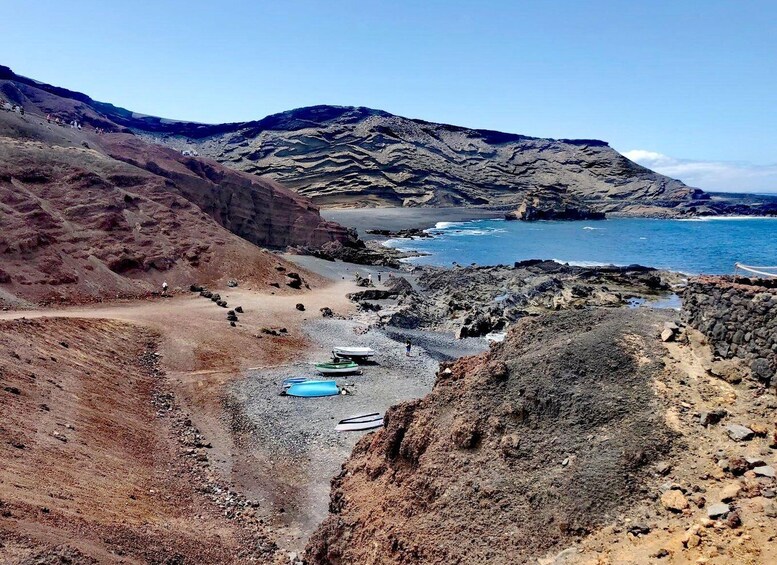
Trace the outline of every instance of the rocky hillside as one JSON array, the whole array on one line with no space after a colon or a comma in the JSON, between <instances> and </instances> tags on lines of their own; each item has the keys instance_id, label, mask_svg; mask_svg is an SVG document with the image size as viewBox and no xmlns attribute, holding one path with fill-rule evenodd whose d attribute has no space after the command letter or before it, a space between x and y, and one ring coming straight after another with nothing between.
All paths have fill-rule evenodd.
<instances>
[{"instance_id":1,"label":"rocky hillside","mask_svg":"<svg viewBox=\"0 0 777 565\"><path fill-rule=\"evenodd\" d=\"M267 174L323 205L379 206L518 205L528 193L543 190L583 199L605 212L625 209L639 205L645 209L686 207L703 198L703 193L633 163L599 140L554 140L464 128L409 119L366 108L319 106L296 110L269 117L257 123L241 124L233 131L199 137L155 133L154 139L180 148L191 147L232 167L259 174Z\"/></svg>"},{"instance_id":2,"label":"rocky hillside","mask_svg":"<svg viewBox=\"0 0 777 565\"><path fill-rule=\"evenodd\" d=\"M144 142L130 133L103 134L50 124L32 108L24 115L0 110L0 254L0 303L22 305L27 301L73 301L142 294L159 288L164 280L172 286L237 277L261 281L275 277L273 256L255 246L278 248L293 245L317 246L330 241L350 239L349 233L339 225L324 221L310 202L269 180L227 169L212 161L182 155L177 151Z\"/></svg>"},{"instance_id":3,"label":"rocky hillside","mask_svg":"<svg viewBox=\"0 0 777 565\"><path fill-rule=\"evenodd\" d=\"M396 406L386 413L386 428L361 440L333 484L329 517L310 541L309 554L312 563L528 563L549 551L556 551L616 517L628 503L641 496L651 466L671 451L673 434L666 426L651 382L661 370L661 348L653 336L660 323L648 312L590 310L565 312L521 321L503 342L480 357L463 358L450 366L442 366L433 390L426 398Z\"/></svg>"},{"instance_id":4,"label":"rocky hillside","mask_svg":"<svg viewBox=\"0 0 777 565\"><path fill-rule=\"evenodd\" d=\"M85 95L17 76L8 67L0 67L0 96L24 106L114 131L129 130L180 150L194 150L235 169L271 177L323 206L406 206L489 205L513 208L522 205L528 195L550 195L568 205L573 202L600 213L617 212L638 215L679 215L720 211L709 207L705 193L635 164L599 140L547 139L426 122L362 107L317 106L289 111L252 122L210 125L170 120L143 115L93 100Z\"/></svg>"}]
</instances>

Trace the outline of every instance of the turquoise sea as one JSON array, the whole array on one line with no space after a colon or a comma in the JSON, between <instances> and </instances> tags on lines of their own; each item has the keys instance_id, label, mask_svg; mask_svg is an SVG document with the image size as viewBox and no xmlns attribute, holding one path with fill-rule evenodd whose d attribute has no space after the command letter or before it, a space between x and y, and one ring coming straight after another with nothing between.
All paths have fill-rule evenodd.
<instances>
[{"instance_id":1,"label":"turquoise sea","mask_svg":"<svg viewBox=\"0 0 777 565\"><path fill-rule=\"evenodd\" d=\"M401 239L388 240L385 244L390 247L427 253L426 256L410 259L411 263L448 266L455 262L465 266L475 262L479 265L509 264L524 259L551 259L577 265L593 265L610 264L621 265L638 264L693 274L733 274L735 262L760 266L777 266L777 218L721 217L680 220L619 218L599 221L535 222L506 221L499 219L464 222L441 222L427 231L433 238Z\"/></svg>"}]
</instances>

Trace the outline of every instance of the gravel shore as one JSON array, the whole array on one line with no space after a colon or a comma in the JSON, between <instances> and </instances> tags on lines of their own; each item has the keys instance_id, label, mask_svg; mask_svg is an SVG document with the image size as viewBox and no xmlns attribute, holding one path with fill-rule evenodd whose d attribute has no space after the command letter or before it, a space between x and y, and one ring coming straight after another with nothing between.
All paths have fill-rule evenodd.
<instances>
[{"instance_id":1,"label":"gravel shore","mask_svg":"<svg viewBox=\"0 0 777 565\"><path fill-rule=\"evenodd\" d=\"M383 412L393 404L427 395L434 383L438 362L421 347L414 347L408 357L403 344L390 338L381 330L366 330L364 325L352 320L327 319L309 322L304 331L316 347L300 355L299 363L249 371L247 378L237 381L231 392L235 405L240 407L250 430L251 449L267 468L268 482L257 486L251 497L259 501L268 518L285 527L289 544L303 546L307 537L327 515L331 478L337 474L358 439L368 432L337 433L334 428L340 419L363 413ZM361 375L337 377L336 381L351 394L322 398L303 398L280 396L282 380L291 377L331 378L317 375L311 363L327 360L333 347L342 345L369 346L377 351L374 361L364 365ZM417 344L421 340L415 335L411 337Z\"/></svg>"}]
</instances>

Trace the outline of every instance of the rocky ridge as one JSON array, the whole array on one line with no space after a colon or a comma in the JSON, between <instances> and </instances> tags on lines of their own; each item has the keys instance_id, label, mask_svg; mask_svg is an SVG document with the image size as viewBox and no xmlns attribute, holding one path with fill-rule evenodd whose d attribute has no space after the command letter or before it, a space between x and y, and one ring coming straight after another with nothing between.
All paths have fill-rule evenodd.
<instances>
[{"instance_id":1,"label":"rocky ridge","mask_svg":"<svg viewBox=\"0 0 777 565\"><path fill-rule=\"evenodd\" d=\"M707 194L633 163L600 140L545 139L515 134L467 128L400 117L387 112L361 107L316 106L288 111L251 122L210 125L147 116L93 100L85 95L19 76L6 67L0 67L0 96L25 107L112 131L130 131L179 151L206 155L234 169L271 177L323 206L449 206L453 205L518 207L531 193L543 200L557 197L574 202L597 213L668 217L726 213L731 204L721 200L711 200ZM740 203L735 206L737 213L762 213L765 209L760 202Z\"/></svg>"},{"instance_id":2,"label":"rocky ridge","mask_svg":"<svg viewBox=\"0 0 777 565\"><path fill-rule=\"evenodd\" d=\"M759 565L777 560L777 480L777 421L773 418L777 403L773 388L751 367L749 356L719 355L722 335L706 336L666 311L588 308L523 318L510 329L504 342L482 355L441 364L432 394L387 411L384 430L364 436L332 485L330 515L311 539L306 552L311 563L494 563L535 562L541 565L647 565L655 562ZM705 308L709 316L720 316L714 305L731 300L732 285L719 281L720 288L691 281L688 292L696 303L703 292L713 299ZM739 305L757 310L763 301L744 298ZM682 315L695 323L698 304ZM641 436L649 427L654 437Z\"/></svg>"},{"instance_id":3,"label":"rocky ridge","mask_svg":"<svg viewBox=\"0 0 777 565\"><path fill-rule=\"evenodd\" d=\"M173 286L187 287L193 280L208 283L227 276L251 280L273 279L272 256L255 246L278 248L294 245L316 247L331 241L350 241L354 236L343 227L323 220L310 202L269 180L227 169L211 161L190 157L124 133L101 134L59 126L30 111L23 115L0 110L0 219L4 227L0 239L0 303L19 306L31 301L79 301L109 297L141 295L161 288L163 279Z\"/></svg>"},{"instance_id":4,"label":"rocky ridge","mask_svg":"<svg viewBox=\"0 0 777 565\"><path fill-rule=\"evenodd\" d=\"M486 354L441 366L433 391L425 398L394 407L386 414L385 429L363 437L333 485L329 516L311 540L307 552L312 563L451 563L521 563L575 540L612 519L649 484L649 468L672 450L673 434L662 421L650 380L661 370L660 351L650 337L656 320L647 312L588 310L566 312L520 321L502 344L497 344Z\"/></svg>"},{"instance_id":5,"label":"rocky ridge","mask_svg":"<svg viewBox=\"0 0 777 565\"><path fill-rule=\"evenodd\" d=\"M623 307L635 299L661 298L670 293L673 286L682 283L682 277L675 274L637 265L626 267L581 267L562 264L553 261L529 260L516 263L512 266L456 266L452 268L414 267L406 278L391 275L384 284L350 296L365 311L373 311L376 325L407 329L423 328L455 334L459 338L483 336L492 332L502 332L522 318L554 311L594 307ZM412 279L416 284L410 284L407 279Z\"/></svg>"}]
</instances>

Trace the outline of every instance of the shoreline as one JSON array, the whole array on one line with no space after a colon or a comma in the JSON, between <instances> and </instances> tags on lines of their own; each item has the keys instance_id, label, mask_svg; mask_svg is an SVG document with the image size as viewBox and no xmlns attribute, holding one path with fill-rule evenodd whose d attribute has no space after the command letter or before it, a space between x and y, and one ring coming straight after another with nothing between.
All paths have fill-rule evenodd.
<instances>
[{"instance_id":1,"label":"shoreline","mask_svg":"<svg viewBox=\"0 0 777 565\"><path fill-rule=\"evenodd\" d=\"M426 229L433 228L439 222L463 222L484 219L502 219L507 208L503 207L475 208L411 208L396 207L392 208L379 208L321 209L321 215L324 219L337 222L344 226L356 229L360 238L366 241L390 239L384 236L367 234L366 230L383 229L381 230L397 231L405 229Z\"/></svg>"}]
</instances>

